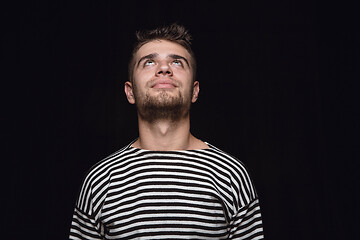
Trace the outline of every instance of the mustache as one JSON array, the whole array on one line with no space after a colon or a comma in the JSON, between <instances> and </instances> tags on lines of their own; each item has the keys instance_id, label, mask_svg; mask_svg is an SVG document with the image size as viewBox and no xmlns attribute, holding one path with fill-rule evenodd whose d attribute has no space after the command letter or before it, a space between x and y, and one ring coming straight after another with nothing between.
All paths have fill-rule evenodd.
<instances>
[{"instance_id":1,"label":"mustache","mask_svg":"<svg viewBox=\"0 0 360 240\"><path fill-rule=\"evenodd\" d=\"M157 84L162 83L166 83L174 85L175 87L179 87L181 86L181 82L175 79L169 78L155 78L157 79L153 79L146 83L146 87L150 88L155 86Z\"/></svg>"}]
</instances>

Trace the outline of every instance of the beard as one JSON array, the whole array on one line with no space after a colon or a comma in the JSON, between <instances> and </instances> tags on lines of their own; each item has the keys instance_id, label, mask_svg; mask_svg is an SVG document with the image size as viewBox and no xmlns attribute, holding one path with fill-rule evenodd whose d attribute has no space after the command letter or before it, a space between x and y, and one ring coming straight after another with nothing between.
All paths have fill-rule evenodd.
<instances>
[{"instance_id":1,"label":"beard","mask_svg":"<svg viewBox=\"0 0 360 240\"><path fill-rule=\"evenodd\" d=\"M155 94L151 95L148 90L142 97L137 97L137 93L135 96L135 100L137 109L139 115L142 119L151 123L161 120L165 120L175 122L186 116L190 110L191 102L190 97L192 94L185 96L180 92L176 95L172 94L166 90L159 90Z\"/></svg>"}]
</instances>

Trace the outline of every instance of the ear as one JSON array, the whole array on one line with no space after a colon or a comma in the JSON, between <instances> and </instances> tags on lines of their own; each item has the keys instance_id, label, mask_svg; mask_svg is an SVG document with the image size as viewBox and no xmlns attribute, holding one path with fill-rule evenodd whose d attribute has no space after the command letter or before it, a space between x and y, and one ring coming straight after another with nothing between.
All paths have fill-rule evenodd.
<instances>
[{"instance_id":1,"label":"ear","mask_svg":"<svg viewBox=\"0 0 360 240\"><path fill-rule=\"evenodd\" d=\"M199 87L199 83L198 81L194 81L193 86L193 90L192 101L190 102L195 103L197 101L200 89Z\"/></svg>"},{"instance_id":2,"label":"ear","mask_svg":"<svg viewBox=\"0 0 360 240\"><path fill-rule=\"evenodd\" d=\"M135 104L135 100L133 92L133 86L131 82L127 81L128 82L125 82L124 90L128 101L130 104Z\"/></svg>"}]
</instances>

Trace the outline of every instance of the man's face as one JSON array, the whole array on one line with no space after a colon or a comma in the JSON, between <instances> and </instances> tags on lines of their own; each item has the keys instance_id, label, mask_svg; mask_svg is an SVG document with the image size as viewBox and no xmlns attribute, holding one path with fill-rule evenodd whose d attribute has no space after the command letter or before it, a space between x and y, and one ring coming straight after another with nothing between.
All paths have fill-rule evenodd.
<instances>
[{"instance_id":1,"label":"man's face","mask_svg":"<svg viewBox=\"0 0 360 240\"><path fill-rule=\"evenodd\" d=\"M197 81L193 81L193 70L191 67L191 56L184 47L176 43L164 40L155 40L143 45L138 51L135 56L135 62L132 82L125 83L125 89L129 102L137 105L138 111L141 117L146 118L172 118L176 118L181 117L189 111L191 103L196 101L199 90L199 85Z\"/></svg>"}]
</instances>

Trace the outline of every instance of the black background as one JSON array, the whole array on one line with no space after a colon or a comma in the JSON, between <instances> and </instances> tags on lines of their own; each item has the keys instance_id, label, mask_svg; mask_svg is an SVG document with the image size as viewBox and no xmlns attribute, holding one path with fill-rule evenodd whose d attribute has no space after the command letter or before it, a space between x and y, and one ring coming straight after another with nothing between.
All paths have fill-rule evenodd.
<instances>
[{"instance_id":1,"label":"black background","mask_svg":"<svg viewBox=\"0 0 360 240\"><path fill-rule=\"evenodd\" d=\"M261 203L266 239L359 239L359 182L357 178L359 154L359 130L358 83L360 33L355 20L356 8L345 4L296 1L196 1L192 2L180 1L23 1L2 5L2 81L3 158L2 177L2 219L0 239L67 239L73 209L84 174L95 163L128 143L137 137L137 123L135 107L127 103L122 87L127 79L127 64L136 30L151 28L176 21L188 27L194 38L193 46L198 62L198 78L201 90L198 102L192 106L191 127L194 135L236 156L247 165L254 180Z\"/></svg>"}]
</instances>

